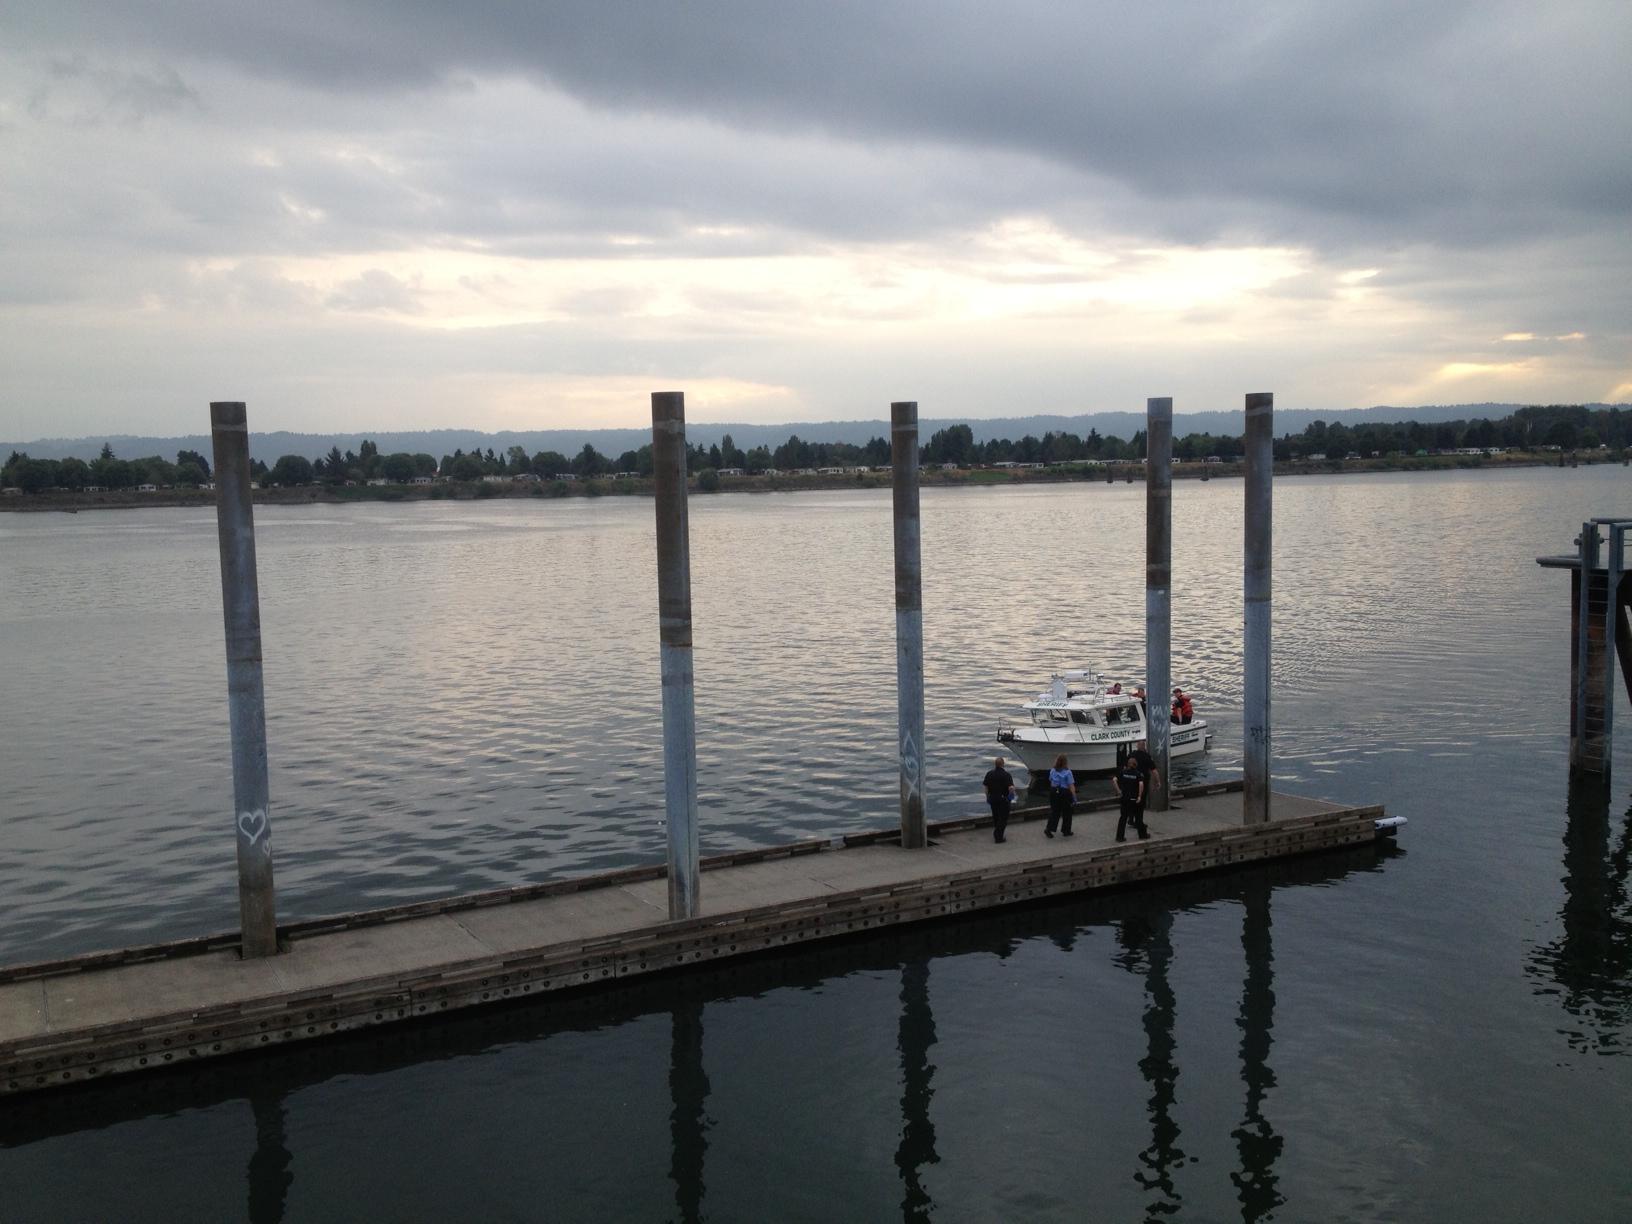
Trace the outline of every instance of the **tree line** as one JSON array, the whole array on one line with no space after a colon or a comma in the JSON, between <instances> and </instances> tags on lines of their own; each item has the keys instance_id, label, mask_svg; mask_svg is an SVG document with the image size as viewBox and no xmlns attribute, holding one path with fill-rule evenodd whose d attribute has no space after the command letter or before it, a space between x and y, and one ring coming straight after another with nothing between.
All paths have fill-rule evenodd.
<instances>
[{"instance_id":1,"label":"tree line","mask_svg":"<svg viewBox=\"0 0 1632 1224\"><path fill-rule=\"evenodd\" d=\"M117 459L110 444L104 443L98 457L88 462L74 457L57 460L32 459L25 453L13 452L0 471L0 486L16 487L30 493L53 488L83 489L89 487L114 489L133 488L143 484L166 485L198 485L210 480L210 461L194 450L180 450L173 463L157 456L129 460Z\"/></svg>"},{"instance_id":2,"label":"tree line","mask_svg":"<svg viewBox=\"0 0 1632 1224\"><path fill-rule=\"evenodd\" d=\"M1526 406L1499 420L1479 418L1433 424L1410 422L1347 425L1316 420L1298 435L1287 434L1274 442L1276 459L1410 454L1467 448L1562 449L1624 448L1632 444L1632 411L1574 405ZM270 466L254 461L251 475L263 484L284 486L359 483L375 480L406 484L420 477L475 482L486 476L590 479L624 473L650 477L654 466L650 444L609 457L587 444L571 458L551 450L531 454L518 445L503 452L457 450L439 460L426 453L380 454L374 442L363 440L356 453L335 447L317 460L286 454ZM34 459L15 450L0 470L0 484L30 493L51 489L134 488L141 485L198 486L211 480L210 462L197 451L180 450L173 463L159 456L123 460L105 442L97 459ZM968 424L939 429L921 446L920 461L927 465L952 464L960 468L999 463L1054 463L1142 459L1146 444L1143 430L1126 440L1090 429L1086 437L1066 432L976 442ZM888 439L873 437L863 444L805 441L794 435L774 449L763 445L744 451L726 434L718 444L688 446L688 469L696 473L734 469L750 473L889 464ZM1182 461L1242 456L1241 436L1193 433L1174 439L1173 454Z\"/></svg>"}]
</instances>

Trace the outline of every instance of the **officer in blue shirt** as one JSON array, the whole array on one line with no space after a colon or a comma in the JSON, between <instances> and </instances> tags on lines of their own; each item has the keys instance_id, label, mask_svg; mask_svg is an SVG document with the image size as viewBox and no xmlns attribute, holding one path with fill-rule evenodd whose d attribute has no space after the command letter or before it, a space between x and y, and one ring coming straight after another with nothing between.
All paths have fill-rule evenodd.
<instances>
[{"instance_id":1,"label":"officer in blue shirt","mask_svg":"<svg viewBox=\"0 0 1632 1224\"><path fill-rule=\"evenodd\" d=\"M1075 780L1064 753L1056 757L1055 766L1049 772L1050 794L1050 814L1044 830L1046 837L1052 838L1057 827L1065 837L1073 836L1072 818L1076 796Z\"/></svg>"}]
</instances>

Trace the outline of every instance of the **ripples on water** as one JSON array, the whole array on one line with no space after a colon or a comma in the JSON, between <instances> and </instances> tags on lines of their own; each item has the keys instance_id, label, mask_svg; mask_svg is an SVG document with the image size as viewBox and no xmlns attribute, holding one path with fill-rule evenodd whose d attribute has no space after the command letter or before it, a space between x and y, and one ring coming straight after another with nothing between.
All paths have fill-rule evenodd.
<instances>
[{"instance_id":1,"label":"ripples on water","mask_svg":"<svg viewBox=\"0 0 1632 1224\"><path fill-rule=\"evenodd\" d=\"M1632 511L1621 469L1287 479L1276 486L1275 776L1289 789L1387 805L1413 821L1395 858L1330 861L980 920L554 1005L63 1098L43 1122L0 1132L0 1180L58 1191L23 1197L23 1218L106 1218L113 1200L62 1172L91 1163L143 1185L152 1218L230 1218L290 1217L845 1218L1555 1219L1632 1219L1623 1137L1631 1123L1632 920L1628 786L1565 795L1567 590L1534 556L1565 549L1583 517ZM608 499L257 510L280 914L309 915L660 859L663 850L651 501ZM232 927L235 918L224 674L213 517L172 510L0 517L1 961ZM704 852L893 823L894 658L888 493L695 498L691 517ZM1142 489L1085 484L923 494L929 798L934 816L973 811L997 721L1062 664L1136 677L1143 657ZM1240 764L1240 482L1180 482L1175 495L1174 674L1220 731L1214 752L1180 778L1235 773ZM153 1178L179 1160L200 1175Z\"/></svg>"}]
</instances>

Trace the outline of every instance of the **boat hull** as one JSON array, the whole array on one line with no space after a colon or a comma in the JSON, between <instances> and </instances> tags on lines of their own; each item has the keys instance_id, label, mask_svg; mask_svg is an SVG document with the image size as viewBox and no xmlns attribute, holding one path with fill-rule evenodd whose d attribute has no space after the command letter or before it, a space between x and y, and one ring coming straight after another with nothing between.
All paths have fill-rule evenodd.
<instances>
[{"instance_id":1,"label":"boat hull","mask_svg":"<svg viewBox=\"0 0 1632 1224\"><path fill-rule=\"evenodd\" d=\"M1116 770L1118 751L1144 738L1143 728L1134 734L1109 732L1105 729L1020 727L999 734L999 744L1030 772L1046 774L1060 754L1066 754L1069 769L1078 773L1108 773ZM1214 735L1207 723L1198 719L1191 723L1171 725L1169 758L1173 760L1205 751Z\"/></svg>"}]
</instances>

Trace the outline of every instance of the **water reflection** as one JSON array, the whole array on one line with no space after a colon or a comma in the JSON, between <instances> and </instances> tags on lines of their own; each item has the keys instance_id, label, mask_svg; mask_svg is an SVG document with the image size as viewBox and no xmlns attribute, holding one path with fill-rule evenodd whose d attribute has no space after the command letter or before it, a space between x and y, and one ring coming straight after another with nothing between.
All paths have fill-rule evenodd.
<instances>
[{"instance_id":1,"label":"water reflection","mask_svg":"<svg viewBox=\"0 0 1632 1224\"><path fill-rule=\"evenodd\" d=\"M1146 1209L1147 1221L1179 1216L1181 1202L1171 1171L1186 1159L1178 1144L1180 1129L1173 1115L1178 1075L1174 1029L1176 997L1168 976L1172 960L1172 911L1165 910L1130 918L1117 925L1117 941L1121 951L1116 958L1118 966L1143 975L1146 1000L1142 1020L1146 1038L1146 1053L1138 1064L1151 1090L1147 1105L1151 1127L1151 1143L1138 1154L1141 1167L1135 1174L1135 1181L1150 1194Z\"/></svg>"},{"instance_id":2,"label":"water reflection","mask_svg":"<svg viewBox=\"0 0 1632 1224\"><path fill-rule=\"evenodd\" d=\"M248 1163L248 1217L252 1224L282 1224L286 1195L293 1182L292 1155L287 1145L283 1094L273 1091L263 1091L250 1095L257 1146Z\"/></svg>"},{"instance_id":3,"label":"water reflection","mask_svg":"<svg viewBox=\"0 0 1632 1224\"><path fill-rule=\"evenodd\" d=\"M900 1208L904 1222L918 1224L929 1219L934 1205L920 1178L920 1169L939 1160L935 1145L935 1129L929 1115L934 1069L928 1055L936 1040L934 1018L928 996L929 960L920 958L902 966L900 995L901 1009L897 1043L902 1075L902 1135L894 1158L905 1190Z\"/></svg>"},{"instance_id":4,"label":"water reflection","mask_svg":"<svg viewBox=\"0 0 1632 1224\"><path fill-rule=\"evenodd\" d=\"M1565 1009L1585 1025L1585 1029L1563 1030L1572 1048L1586 1052L1622 1053L1623 1037L1632 1016L1632 906L1628 894L1628 876L1632 869L1632 809L1611 819L1611 792L1600 777L1576 774L1569 787L1564 838L1563 904L1559 914L1561 937L1533 953L1530 972L1548 983L1546 993L1561 993Z\"/></svg>"},{"instance_id":5,"label":"water reflection","mask_svg":"<svg viewBox=\"0 0 1632 1224\"><path fill-rule=\"evenodd\" d=\"M704 1113L710 1085L703 1064L703 1002L698 998L676 1007L671 1012L672 1033L670 1074L671 1112L670 1117L671 1149L670 1176L675 1188L677 1218L687 1224L693 1224L702 1219L707 1120Z\"/></svg>"},{"instance_id":6,"label":"water reflection","mask_svg":"<svg viewBox=\"0 0 1632 1224\"><path fill-rule=\"evenodd\" d=\"M560 1049L611 1051L622 1033L662 1016L670 1034L666 1077L649 1080L652 1095L621 1104L605 1134L620 1143L630 1187L660 1183L661 1216L690 1222L720 1214L745 1194L864 1199L867 1173L858 1168L856 1184L821 1188L758 1185L723 1140L709 1111L724 1100L772 1110L807 1108L795 1102L743 1100L726 1071L743 1052L733 1041L798 1041L797 1011L757 1010L757 1001L878 975L893 995L899 1094L875 1082L804 1083L791 1068L786 1087L865 1101L901 1117L892 1163L887 1146L876 1155L898 1186L901 1219L924 1222L937 1213L925 1172L947 1179L939 1209L981 1183L953 1154L996 1160L1049 1185L1029 1154L1009 1149L989 1118L944 1113L936 1125L930 1110L959 1090L943 1079L945 1026L937 1026L934 1006L965 1007L970 972L988 959L1000 966L1021 946L1070 947L1074 956L1104 957L1096 932L1113 935L1110 964L1138 976L1142 987L1142 1031L1131 1044L1107 1038L1099 1056L1135 1060L1146 1088L1147 1137L1135 1155L1106 1151L1107 1173L1132 1158L1135 1184L1107 1194L1107 1203L1137 1195L1127 1215L1157 1220L1239 1214L1245 1222L1266 1219L1285 1203L1277 1171L1284 1144L1263 1115L1276 1079L1270 1065L1275 1002L1270 917L1272 888L1324 882L1375 868L1391 852L1365 845L1351 851L1121 894L1086 897L760 959L580 996L567 996L285 1049L261 1058L200 1065L182 1072L101 1083L31 1101L27 1110L0 1111L0 1153L56 1140L55 1167L69 1169L86 1151L80 1136L136 1122L119 1139L145 1167L168 1170L169 1118L219 1106L250 1107L257 1145L247 1165L248 1217L256 1222L283 1220L301 1167L303 1203L325 1202L323 1154L301 1145L303 1110L334 1111L359 1098L418 1111L423 1084L470 1085L470 1097L443 1096L437 1108L460 1121L473 1148L503 1148L496 1132L515 1125L538 1081L526 1073L561 1057ZM1232 1130L1228 1117L1190 1122L1189 1149L1208 1152L1229 1133L1236 1170L1186 1180L1198 1158L1181 1147L1177 1088L1184 1062L1176 1039L1178 916L1211 909L1227 914L1236 901L1244 907L1240 944L1246 957L1237 1019L1244 1112ZM549 1187L559 1218L605 1218L607 1185L572 1162L583 1154L531 1151L532 1168L492 1170L494 1192L530 1177ZM711 1028L715 1075L704 1069L704 1011L712 1006L755 1009ZM402 1180L427 1173L388 1150L373 1150L379 1179ZM597 1117L597 1103L567 1092L550 1107L565 1116ZM184 1171L156 1173L154 1196L183 1200ZM512 1050L519 1078L480 1074L481 1062ZM1218 1067L1201 1049L1188 1053L1188 1070L1204 1084ZM469 1073L426 1074L432 1064L473 1058ZM940 1000L930 995L932 977L944 958L962 958L957 971L935 979ZM225 1129L220 1143L223 1164L243 1160ZM990 1208L1023 1210L1023 1202L993 1198ZM631 1212L651 1201L630 1188ZM1005 1080L991 1070L1001 1109ZM976 1080L989 1068L963 1067ZM1210 1001L1188 1000L1199 1013Z\"/></svg>"},{"instance_id":7,"label":"water reflection","mask_svg":"<svg viewBox=\"0 0 1632 1224\"><path fill-rule=\"evenodd\" d=\"M1240 1052L1246 1103L1243 1123L1232 1132L1238 1148L1241 1169L1231 1175L1237 1190L1243 1221L1251 1222L1266 1218L1286 1200L1279 1192L1275 1168L1284 1143L1264 1116L1263 1107L1268 1091L1276 1085L1275 1075L1269 1063L1275 1003L1269 886L1266 881L1252 880L1242 895L1244 914L1242 936L1245 970L1237 1025L1241 1032Z\"/></svg>"}]
</instances>

